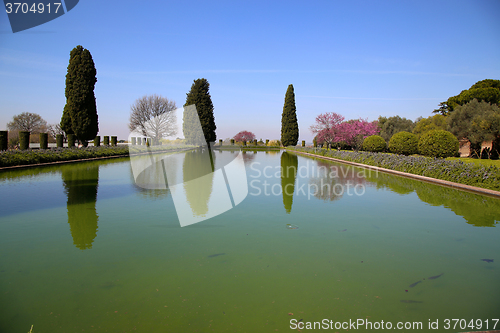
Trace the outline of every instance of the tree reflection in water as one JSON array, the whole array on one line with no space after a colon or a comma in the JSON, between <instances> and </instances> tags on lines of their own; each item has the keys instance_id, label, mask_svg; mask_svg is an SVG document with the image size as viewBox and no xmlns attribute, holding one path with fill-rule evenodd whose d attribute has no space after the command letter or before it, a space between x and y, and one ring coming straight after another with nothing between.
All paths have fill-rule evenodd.
<instances>
[{"instance_id":1,"label":"tree reflection in water","mask_svg":"<svg viewBox=\"0 0 500 333\"><path fill-rule=\"evenodd\" d=\"M500 220L500 201L499 199L451 188L434 184L419 181L403 177L399 177L380 172L377 177L368 177L369 181L375 184L377 188L386 188L399 194L403 195L415 192L420 200L434 206L442 206L449 209L458 215L463 217L468 223L477 227L494 227Z\"/></svg>"},{"instance_id":2,"label":"tree reflection in water","mask_svg":"<svg viewBox=\"0 0 500 333\"><path fill-rule=\"evenodd\" d=\"M207 148L200 148L195 150L187 152L185 155L183 165L183 184L186 195L186 198L194 214L198 216L205 216L208 211L208 204L210 196L212 192L213 178L214 174L210 160L209 151ZM215 164L216 155L212 154L214 162Z\"/></svg>"},{"instance_id":3,"label":"tree reflection in water","mask_svg":"<svg viewBox=\"0 0 500 333\"><path fill-rule=\"evenodd\" d=\"M283 199L283 203L286 211L288 214L291 212L293 201L293 196L295 189L295 184L297 173L298 163L298 159L296 155L283 152L281 156L281 186Z\"/></svg>"},{"instance_id":4,"label":"tree reflection in water","mask_svg":"<svg viewBox=\"0 0 500 333\"><path fill-rule=\"evenodd\" d=\"M70 226L70 230L75 246L80 249L90 249L97 233L98 223L98 216L96 210L96 203L98 187L99 169L99 162L83 162L69 166L64 168L61 173L67 199L68 222Z\"/></svg>"},{"instance_id":5,"label":"tree reflection in water","mask_svg":"<svg viewBox=\"0 0 500 333\"><path fill-rule=\"evenodd\" d=\"M345 194L350 195L359 195L364 193L364 187L366 183L365 175L367 171L347 165L332 164L317 159L317 170L309 180L309 187L313 192L314 197L326 201L333 201L342 198Z\"/></svg>"}]
</instances>

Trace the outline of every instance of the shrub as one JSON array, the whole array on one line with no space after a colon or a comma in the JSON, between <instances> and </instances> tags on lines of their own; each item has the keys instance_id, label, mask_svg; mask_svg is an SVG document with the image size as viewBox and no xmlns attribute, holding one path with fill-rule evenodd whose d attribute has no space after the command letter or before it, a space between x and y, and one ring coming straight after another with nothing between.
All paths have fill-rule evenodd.
<instances>
[{"instance_id":1,"label":"shrub","mask_svg":"<svg viewBox=\"0 0 500 333\"><path fill-rule=\"evenodd\" d=\"M62 148L63 146L63 134L57 134L56 137L56 145L58 148Z\"/></svg>"},{"instance_id":2,"label":"shrub","mask_svg":"<svg viewBox=\"0 0 500 333\"><path fill-rule=\"evenodd\" d=\"M235 144L235 140L233 139L230 140L232 146L233 145Z\"/></svg>"},{"instance_id":3,"label":"shrub","mask_svg":"<svg viewBox=\"0 0 500 333\"><path fill-rule=\"evenodd\" d=\"M68 139L68 147L73 147L75 146L76 136L73 134L69 134L67 135Z\"/></svg>"},{"instance_id":4,"label":"shrub","mask_svg":"<svg viewBox=\"0 0 500 333\"><path fill-rule=\"evenodd\" d=\"M103 144L105 145L109 145L109 136L103 136Z\"/></svg>"},{"instance_id":5,"label":"shrub","mask_svg":"<svg viewBox=\"0 0 500 333\"><path fill-rule=\"evenodd\" d=\"M381 136L377 135L372 135L365 138L362 145L362 149L365 151L376 152L381 152L385 150L387 145L385 141Z\"/></svg>"},{"instance_id":6,"label":"shrub","mask_svg":"<svg viewBox=\"0 0 500 333\"><path fill-rule=\"evenodd\" d=\"M410 155L418 153L418 140L416 135L408 132L403 131L397 133L392 136L389 142L388 147L390 152L403 155Z\"/></svg>"},{"instance_id":7,"label":"shrub","mask_svg":"<svg viewBox=\"0 0 500 333\"><path fill-rule=\"evenodd\" d=\"M24 131L19 131L19 136L20 148L21 150L25 150L29 148L29 142L30 132Z\"/></svg>"},{"instance_id":8,"label":"shrub","mask_svg":"<svg viewBox=\"0 0 500 333\"><path fill-rule=\"evenodd\" d=\"M305 140L302 140L302 147L305 147Z\"/></svg>"},{"instance_id":9,"label":"shrub","mask_svg":"<svg viewBox=\"0 0 500 333\"><path fill-rule=\"evenodd\" d=\"M132 137L131 140L131 145L136 145L136 137Z\"/></svg>"},{"instance_id":10,"label":"shrub","mask_svg":"<svg viewBox=\"0 0 500 333\"><path fill-rule=\"evenodd\" d=\"M279 140L272 140L268 142L267 145L267 146L272 147L277 147L281 146L281 141Z\"/></svg>"},{"instance_id":11,"label":"shrub","mask_svg":"<svg viewBox=\"0 0 500 333\"><path fill-rule=\"evenodd\" d=\"M269 140L270 139L266 139L265 145L268 146Z\"/></svg>"},{"instance_id":12,"label":"shrub","mask_svg":"<svg viewBox=\"0 0 500 333\"><path fill-rule=\"evenodd\" d=\"M0 150L7 150L8 146L8 131L0 131Z\"/></svg>"},{"instance_id":13,"label":"shrub","mask_svg":"<svg viewBox=\"0 0 500 333\"><path fill-rule=\"evenodd\" d=\"M94 140L94 145L95 147L99 147L100 145L100 136L96 136Z\"/></svg>"},{"instance_id":14,"label":"shrub","mask_svg":"<svg viewBox=\"0 0 500 333\"><path fill-rule=\"evenodd\" d=\"M40 149L48 149L48 133L39 133L40 145Z\"/></svg>"},{"instance_id":15,"label":"shrub","mask_svg":"<svg viewBox=\"0 0 500 333\"><path fill-rule=\"evenodd\" d=\"M442 158L455 156L458 151L459 147L459 142L457 138L451 133L447 131L443 130L432 130L423 134L419 140L418 147L420 154L431 157L440 157Z\"/></svg>"},{"instance_id":16,"label":"shrub","mask_svg":"<svg viewBox=\"0 0 500 333\"><path fill-rule=\"evenodd\" d=\"M111 146L116 146L117 144L117 136L111 136Z\"/></svg>"}]
</instances>

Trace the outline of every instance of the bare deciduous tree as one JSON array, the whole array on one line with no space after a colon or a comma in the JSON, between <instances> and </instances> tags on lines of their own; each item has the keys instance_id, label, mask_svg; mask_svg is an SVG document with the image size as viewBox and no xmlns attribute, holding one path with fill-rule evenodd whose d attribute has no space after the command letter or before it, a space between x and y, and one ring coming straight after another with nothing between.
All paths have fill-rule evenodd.
<instances>
[{"instance_id":1,"label":"bare deciduous tree","mask_svg":"<svg viewBox=\"0 0 500 333\"><path fill-rule=\"evenodd\" d=\"M155 94L150 96L145 96L135 101L131 108L130 120L129 127L130 131L140 133L145 136L150 137L153 139L154 144L158 144L162 138L169 136L175 135L177 131L176 123L177 121L175 112L176 106L175 102L161 96Z\"/></svg>"},{"instance_id":2,"label":"bare deciduous tree","mask_svg":"<svg viewBox=\"0 0 500 333\"><path fill-rule=\"evenodd\" d=\"M14 116L12 121L7 124L8 129L11 131L27 131L33 134L46 132L47 128L47 122L39 115L34 113L26 112L21 113L21 114Z\"/></svg>"},{"instance_id":3,"label":"bare deciduous tree","mask_svg":"<svg viewBox=\"0 0 500 333\"><path fill-rule=\"evenodd\" d=\"M55 139L57 134L62 134L63 136L64 141L66 138L65 132L62 129L59 122L55 124L50 124L47 129L49 136L50 136Z\"/></svg>"}]
</instances>

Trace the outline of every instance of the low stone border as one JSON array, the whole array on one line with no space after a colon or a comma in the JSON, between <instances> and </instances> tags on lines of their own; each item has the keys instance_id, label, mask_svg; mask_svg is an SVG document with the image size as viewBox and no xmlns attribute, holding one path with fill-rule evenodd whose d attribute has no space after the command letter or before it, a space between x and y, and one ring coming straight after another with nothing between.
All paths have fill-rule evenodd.
<instances>
[{"instance_id":1,"label":"low stone border","mask_svg":"<svg viewBox=\"0 0 500 333\"><path fill-rule=\"evenodd\" d=\"M433 183L453 188L481 194L490 196L500 198L500 191L498 191L472 186L434 178L393 170L364 164L328 157L292 150L289 151L298 154L307 155L313 157L351 165L359 167L365 168L396 175L419 180L431 183Z\"/></svg>"}]
</instances>

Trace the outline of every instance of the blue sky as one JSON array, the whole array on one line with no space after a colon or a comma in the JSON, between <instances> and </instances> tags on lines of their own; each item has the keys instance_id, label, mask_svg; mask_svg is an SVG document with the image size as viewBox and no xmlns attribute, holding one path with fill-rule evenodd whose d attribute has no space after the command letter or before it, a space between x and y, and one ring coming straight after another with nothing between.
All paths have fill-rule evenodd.
<instances>
[{"instance_id":1,"label":"blue sky","mask_svg":"<svg viewBox=\"0 0 500 333\"><path fill-rule=\"evenodd\" d=\"M98 80L95 89L101 135L118 135L119 139L127 137L130 107L136 99L148 94L160 94L176 102L179 108L185 103L186 95L195 79L204 77L209 81L215 116L218 138L227 139L243 129L254 132L258 138L279 139L284 95L289 84L294 84L300 135L300 140L313 141L309 128L318 114L328 112L340 113L347 119L363 117L374 121L381 115L388 117L398 115L414 120L420 116L430 116L439 103L483 79L500 79L500 0L450 1L177 1L124 1L81 0L74 9L55 20L22 32L12 33L6 12L0 15L0 129L4 129L13 116L25 111L38 113L51 124L59 122L65 102L65 78L70 52L78 44L91 51L96 67Z\"/></svg>"}]
</instances>

